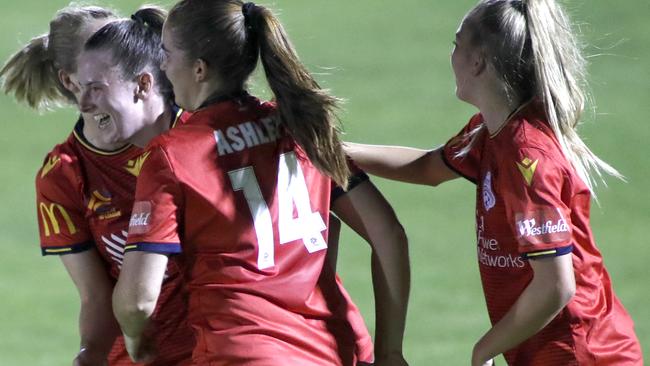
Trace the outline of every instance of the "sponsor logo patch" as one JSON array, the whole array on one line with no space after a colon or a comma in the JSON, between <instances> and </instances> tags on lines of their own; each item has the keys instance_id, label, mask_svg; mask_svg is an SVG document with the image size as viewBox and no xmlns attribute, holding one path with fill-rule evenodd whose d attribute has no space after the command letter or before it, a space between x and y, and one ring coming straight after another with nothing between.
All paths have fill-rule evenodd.
<instances>
[{"instance_id":1,"label":"sponsor logo patch","mask_svg":"<svg viewBox=\"0 0 650 366\"><path fill-rule=\"evenodd\" d=\"M491 187L492 185L492 177L491 172L487 172L484 178L482 186L482 194L484 207L486 211L488 211L495 206L496 199Z\"/></svg>"},{"instance_id":2,"label":"sponsor logo patch","mask_svg":"<svg viewBox=\"0 0 650 366\"><path fill-rule=\"evenodd\" d=\"M516 222L516 232L518 236L518 240L521 245L533 245L557 243L562 242L566 242L570 239L571 231L569 224L562 215L559 209L554 210L550 209L539 210L524 214L518 212L515 216Z\"/></svg>"},{"instance_id":3,"label":"sponsor logo patch","mask_svg":"<svg viewBox=\"0 0 650 366\"><path fill-rule=\"evenodd\" d=\"M523 176L525 181L528 186L531 186L533 177L539 160L532 161L526 157L520 162L516 163L519 170Z\"/></svg>"},{"instance_id":4,"label":"sponsor logo patch","mask_svg":"<svg viewBox=\"0 0 650 366\"><path fill-rule=\"evenodd\" d=\"M143 234L149 231L150 227L150 219L151 215L152 205L150 201L138 201L134 203L132 214L129 223L129 233L138 234Z\"/></svg>"},{"instance_id":5,"label":"sponsor logo patch","mask_svg":"<svg viewBox=\"0 0 650 366\"><path fill-rule=\"evenodd\" d=\"M56 203L50 203L40 202L39 205L40 216L45 236L48 237L53 234L57 235L61 233L61 228L59 224L59 218L62 218L67 227L69 235L74 235L77 231L77 229L68 213L64 207ZM59 213L58 218L55 212ZM49 230L51 225L52 231Z\"/></svg>"}]
</instances>

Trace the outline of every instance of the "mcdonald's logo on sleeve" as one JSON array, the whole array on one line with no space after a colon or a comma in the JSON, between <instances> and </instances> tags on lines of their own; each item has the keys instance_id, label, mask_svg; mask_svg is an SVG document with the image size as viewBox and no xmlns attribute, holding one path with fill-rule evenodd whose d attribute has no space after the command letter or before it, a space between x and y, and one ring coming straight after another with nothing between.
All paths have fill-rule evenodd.
<instances>
[{"instance_id":1,"label":"mcdonald's logo on sleeve","mask_svg":"<svg viewBox=\"0 0 650 366\"><path fill-rule=\"evenodd\" d=\"M39 202L39 208L40 216L45 236L48 237L53 234L57 235L61 233L61 226L59 220L62 219L65 224L70 235L74 235L77 231L77 229L65 208L59 204L55 203L51 203Z\"/></svg>"}]
</instances>

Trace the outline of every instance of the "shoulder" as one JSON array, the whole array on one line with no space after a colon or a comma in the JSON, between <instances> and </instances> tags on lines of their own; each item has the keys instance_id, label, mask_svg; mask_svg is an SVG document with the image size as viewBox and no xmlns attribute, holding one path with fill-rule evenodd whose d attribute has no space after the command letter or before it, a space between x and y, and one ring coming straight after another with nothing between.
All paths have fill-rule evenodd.
<instances>
[{"instance_id":1,"label":"shoulder","mask_svg":"<svg viewBox=\"0 0 650 366\"><path fill-rule=\"evenodd\" d=\"M499 171L510 173L506 174L508 181L514 183L519 181L524 186L534 190L544 187L555 187L560 190L571 187L573 171L569 162L564 155L552 132L543 120L522 118L518 121L509 145L504 141L501 146L497 164L500 166Z\"/></svg>"},{"instance_id":2,"label":"shoulder","mask_svg":"<svg viewBox=\"0 0 650 366\"><path fill-rule=\"evenodd\" d=\"M446 148L453 148L460 149L464 147L471 142L475 138L475 134L479 132L480 129L483 125L483 118L481 114L477 113L471 117L468 123L464 125L458 134L449 139L445 145Z\"/></svg>"},{"instance_id":3,"label":"shoulder","mask_svg":"<svg viewBox=\"0 0 650 366\"><path fill-rule=\"evenodd\" d=\"M568 162L556 137L553 131L544 117L538 113L529 113L520 116L513 120L507 132L498 136L502 141L498 144L504 151L503 158L506 159L510 156L517 158L522 158L522 154L526 152L543 157L553 162L559 166L566 166Z\"/></svg>"},{"instance_id":4,"label":"shoulder","mask_svg":"<svg viewBox=\"0 0 650 366\"><path fill-rule=\"evenodd\" d=\"M46 189L47 187L68 185L77 186L81 180L80 156L79 151L73 140L70 138L61 144L55 146L45 157L42 165L36 175L36 184L38 189Z\"/></svg>"}]
</instances>

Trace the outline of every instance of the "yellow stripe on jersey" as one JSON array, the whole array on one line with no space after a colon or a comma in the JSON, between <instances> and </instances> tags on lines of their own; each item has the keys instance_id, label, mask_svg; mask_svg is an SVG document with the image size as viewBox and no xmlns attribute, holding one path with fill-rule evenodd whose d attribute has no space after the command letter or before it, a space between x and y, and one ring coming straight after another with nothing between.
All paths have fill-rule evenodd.
<instances>
[{"instance_id":1,"label":"yellow stripe on jersey","mask_svg":"<svg viewBox=\"0 0 650 366\"><path fill-rule=\"evenodd\" d=\"M179 108L174 119L172 123L171 128L174 128L176 125L181 116L184 111L182 108Z\"/></svg>"},{"instance_id":2,"label":"yellow stripe on jersey","mask_svg":"<svg viewBox=\"0 0 650 366\"><path fill-rule=\"evenodd\" d=\"M66 248L56 249L46 248L43 250L47 253L57 253L68 252L72 251L72 248Z\"/></svg>"},{"instance_id":3,"label":"yellow stripe on jersey","mask_svg":"<svg viewBox=\"0 0 650 366\"><path fill-rule=\"evenodd\" d=\"M107 156L116 155L121 153L127 150L133 146L132 144L128 144L116 150L110 151L102 150L95 147L89 144L83 137L78 134L76 130L73 130L73 133L78 142L87 149L93 152L98 154Z\"/></svg>"},{"instance_id":4,"label":"yellow stripe on jersey","mask_svg":"<svg viewBox=\"0 0 650 366\"><path fill-rule=\"evenodd\" d=\"M528 253L525 255L528 257L534 257L546 255L554 254L558 253L556 249L551 249L553 250L541 251L542 252Z\"/></svg>"}]
</instances>

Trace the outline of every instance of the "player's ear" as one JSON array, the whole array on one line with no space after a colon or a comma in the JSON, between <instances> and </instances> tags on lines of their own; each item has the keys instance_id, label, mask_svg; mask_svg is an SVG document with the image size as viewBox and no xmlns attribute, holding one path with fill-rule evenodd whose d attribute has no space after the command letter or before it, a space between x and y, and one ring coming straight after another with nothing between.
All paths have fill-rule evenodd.
<instances>
[{"instance_id":1,"label":"player's ear","mask_svg":"<svg viewBox=\"0 0 650 366\"><path fill-rule=\"evenodd\" d=\"M472 59L473 58L472 62L471 71L473 76L477 76L481 74L482 72L486 70L487 66L487 60L485 52L482 51L482 50L478 50L473 53Z\"/></svg>"},{"instance_id":2,"label":"player's ear","mask_svg":"<svg viewBox=\"0 0 650 366\"><path fill-rule=\"evenodd\" d=\"M136 77L136 86L134 90L134 101L141 100L146 100L153 90L154 79L152 73L144 72Z\"/></svg>"},{"instance_id":3,"label":"player's ear","mask_svg":"<svg viewBox=\"0 0 650 366\"><path fill-rule=\"evenodd\" d=\"M77 94L80 90L79 86L74 80L69 73L65 71L60 69L58 72L58 77L65 89L73 93L73 94Z\"/></svg>"},{"instance_id":4,"label":"player's ear","mask_svg":"<svg viewBox=\"0 0 650 366\"><path fill-rule=\"evenodd\" d=\"M198 83L199 82L203 82L207 80L209 76L209 70L208 65L206 61L200 58L199 58L195 60L195 61L192 68L195 81Z\"/></svg>"}]
</instances>

